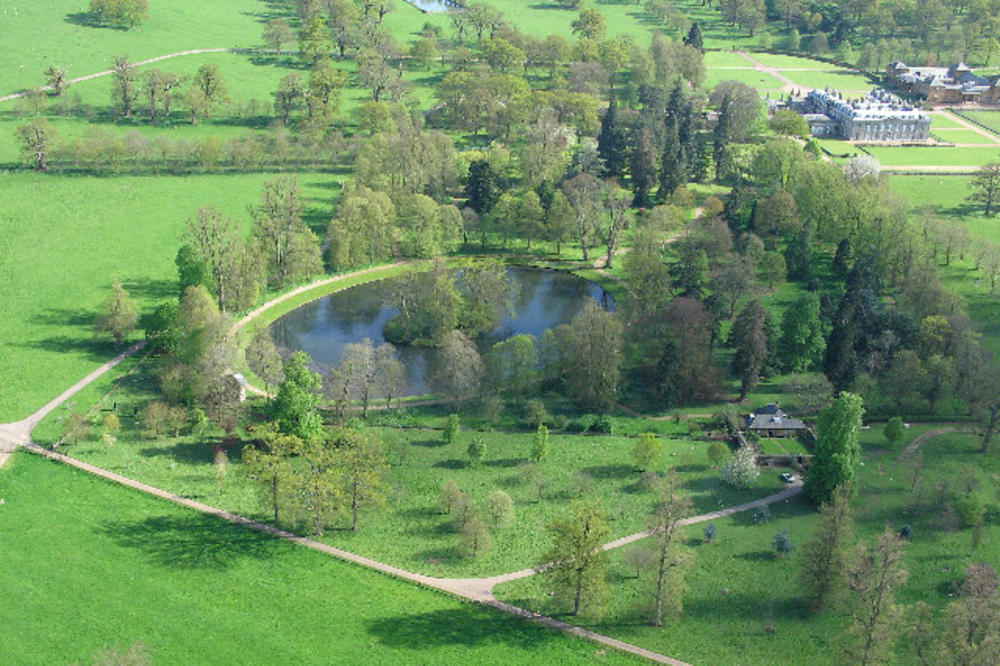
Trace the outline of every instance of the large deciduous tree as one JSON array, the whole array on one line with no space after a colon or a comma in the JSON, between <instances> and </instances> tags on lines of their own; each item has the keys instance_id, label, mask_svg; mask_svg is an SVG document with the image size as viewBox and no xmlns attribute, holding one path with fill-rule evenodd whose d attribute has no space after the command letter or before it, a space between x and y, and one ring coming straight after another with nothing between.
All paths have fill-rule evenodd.
<instances>
[{"instance_id":1,"label":"large deciduous tree","mask_svg":"<svg viewBox=\"0 0 1000 666\"><path fill-rule=\"evenodd\" d=\"M850 630L853 640L846 650L853 663L863 666L884 662L900 629L900 608L895 604L894 591L907 580L907 573L902 564L904 541L887 526L873 547L861 545L858 550L849 577L853 597L848 606L851 621Z\"/></svg>"},{"instance_id":2,"label":"large deciduous tree","mask_svg":"<svg viewBox=\"0 0 1000 666\"><path fill-rule=\"evenodd\" d=\"M385 504L388 487L386 476L388 469L382 442L368 432L346 429L339 432L335 438L336 458L342 477L343 491L350 503L351 521L351 531L357 530L359 510L364 506L379 507Z\"/></svg>"},{"instance_id":3,"label":"large deciduous tree","mask_svg":"<svg viewBox=\"0 0 1000 666\"><path fill-rule=\"evenodd\" d=\"M310 360L306 352L296 352L286 363L283 370L284 379L271 406L272 414L277 421L282 432L294 435L305 441L319 438L323 431L323 424L317 409L321 399L321 377L308 368Z\"/></svg>"},{"instance_id":4,"label":"large deciduous tree","mask_svg":"<svg viewBox=\"0 0 1000 666\"><path fill-rule=\"evenodd\" d=\"M553 537L552 548L545 554L545 573L556 597L571 600L574 615L584 614L593 618L601 616L608 592L606 578L606 557L602 547L610 532L603 508L598 501L579 501L571 507L566 515L547 526Z\"/></svg>"},{"instance_id":5,"label":"large deciduous tree","mask_svg":"<svg viewBox=\"0 0 1000 666\"><path fill-rule=\"evenodd\" d=\"M128 29L138 26L148 15L148 0L90 0L89 6L91 14L100 22Z\"/></svg>"},{"instance_id":6,"label":"large deciduous tree","mask_svg":"<svg viewBox=\"0 0 1000 666\"><path fill-rule=\"evenodd\" d=\"M572 398L585 408L600 412L608 411L613 407L617 394L623 355L622 325L614 315L590 300L570 323L570 359L567 381L567 388Z\"/></svg>"},{"instance_id":7,"label":"large deciduous tree","mask_svg":"<svg viewBox=\"0 0 1000 666\"><path fill-rule=\"evenodd\" d=\"M847 575L850 563L849 548L852 532L852 524L849 505L850 491L847 485L841 485L834 492L830 500L820 506L819 517L810 540L803 549L802 566L800 577L804 597L814 611L822 611L838 602L847 589Z\"/></svg>"},{"instance_id":8,"label":"large deciduous tree","mask_svg":"<svg viewBox=\"0 0 1000 666\"><path fill-rule=\"evenodd\" d=\"M820 504L829 501L838 486L853 484L861 454L858 438L864 410L861 397L850 392L842 392L820 415L817 427L817 438L814 448L814 457L806 476L804 491L813 502Z\"/></svg>"},{"instance_id":9,"label":"large deciduous tree","mask_svg":"<svg viewBox=\"0 0 1000 666\"><path fill-rule=\"evenodd\" d=\"M686 588L683 576L684 569L691 559L681 544L677 529L680 521L691 513L693 505L690 498L679 495L680 479L672 472L660 481L659 497L650 526L655 532L657 543L656 570L656 580L653 613L650 621L653 626L662 626L664 614L675 617L679 616L683 608L683 594Z\"/></svg>"},{"instance_id":10,"label":"large deciduous tree","mask_svg":"<svg viewBox=\"0 0 1000 666\"><path fill-rule=\"evenodd\" d=\"M430 381L435 390L443 394L455 403L473 397L479 393L484 371L483 362L473 342L460 331L454 330L444 336L437 362L430 375Z\"/></svg>"},{"instance_id":11,"label":"large deciduous tree","mask_svg":"<svg viewBox=\"0 0 1000 666\"><path fill-rule=\"evenodd\" d=\"M251 234L259 245L266 261L268 281L280 290L290 283L304 279L323 271L318 239L302 220L302 205L299 199L298 183L294 177L279 177L276 181L265 181L260 205L250 209L255 222Z\"/></svg>"},{"instance_id":12,"label":"large deciduous tree","mask_svg":"<svg viewBox=\"0 0 1000 666\"><path fill-rule=\"evenodd\" d=\"M282 433L276 422L253 427L251 434L267 448L262 449L252 444L245 445L242 454L241 469L251 481L256 483L261 504L267 506L272 510L274 523L278 523L285 493L285 484L292 473L291 457L301 449L302 442L297 436Z\"/></svg>"},{"instance_id":13,"label":"large deciduous tree","mask_svg":"<svg viewBox=\"0 0 1000 666\"><path fill-rule=\"evenodd\" d=\"M1000 203L1000 162L992 162L983 166L969 185L974 190L969 196L970 201L983 205L985 216L992 216Z\"/></svg>"},{"instance_id":14,"label":"large deciduous tree","mask_svg":"<svg viewBox=\"0 0 1000 666\"><path fill-rule=\"evenodd\" d=\"M95 333L108 335L117 346L135 330L139 318L136 306L120 281L115 279L112 286L112 292L103 304L94 322Z\"/></svg>"},{"instance_id":15,"label":"large deciduous tree","mask_svg":"<svg viewBox=\"0 0 1000 666\"><path fill-rule=\"evenodd\" d=\"M37 171L44 171L48 169L48 159L56 133L45 118L36 118L24 125L18 126L16 133L21 142L21 150L25 160L34 164Z\"/></svg>"}]
</instances>

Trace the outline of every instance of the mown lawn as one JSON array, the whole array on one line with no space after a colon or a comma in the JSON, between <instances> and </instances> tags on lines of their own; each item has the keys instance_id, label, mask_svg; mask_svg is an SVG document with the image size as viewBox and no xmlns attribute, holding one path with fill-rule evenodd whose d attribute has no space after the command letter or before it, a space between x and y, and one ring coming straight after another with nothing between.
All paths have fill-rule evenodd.
<instances>
[{"instance_id":1,"label":"mown lawn","mask_svg":"<svg viewBox=\"0 0 1000 666\"><path fill-rule=\"evenodd\" d=\"M932 129L947 128L964 129L967 127L959 123L952 114L943 112L936 112L928 114L932 122Z\"/></svg>"},{"instance_id":2,"label":"mown lawn","mask_svg":"<svg viewBox=\"0 0 1000 666\"><path fill-rule=\"evenodd\" d=\"M709 69L706 78L705 87L711 89L721 81L734 80L759 90L779 90L783 84L780 80L767 73L751 69Z\"/></svg>"},{"instance_id":3,"label":"mown lawn","mask_svg":"<svg viewBox=\"0 0 1000 666\"><path fill-rule=\"evenodd\" d=\"M994 146L1000 147L1000 143L981 133L968 129L963 128L957 129L933 127L932 130L937 138L943 141L960 144L974 144Z\"/></svg>"},{"instance_id":4,"label":"mown lawn","mask_svg":"<svg viewBox=\"0 0 1000 666\"><path fill-rule=\"evenodd\" d=\"M770 521L758 525L749 513L715 521L717 535L713 544L703 542L703 524L686 528L686 537L695 559L687 578L684 617L657 629L646 625L650 595L648 575L638 579L624 552L610 556L611 603L605 619L593 629L693 663L788 664L789 655L802 655L811 664L840 664L848 620L839 609L816 617L801 602L798 579L803 545L810 537L815 521L814 509L801 498L772 506ZM921 449L925 468L915 490L911 489L913 466L895 461L903 446L926 428L914 427L895 445L886 444L878 427L862 432L865 466L859 471L859 494L852 503L857 537L870 541L888 524L894 530L910 524L913 535L905 550L904 563L910 578L896 596L903 605L924 601L939 609L949 601L953 583L961 580L966 564L977 561L993 562L1000 546L1000 526L989 517L978 550L971 551L971 529L956 528L945 507L955 492L962 492L966 483L978 484L986 495L991 514L996 510L997 474L1000 464L995 455L977 454L978 442L968 435L948 435L928 440ZM544 612L566 612L548 600L543 580L534 577L500 587L501 598ZM795 547L790 557L776 560L769 545L773 535L786 528ZM894 664L914 663L906 640L898 645Z\"/></svg>"},{"instance_id":5,"label":"mown lawn","mask_svg":"<svg viewBox=\"0 0 1000 666\"><path fill-rule=\"evenodd\" d=\"M967 111L963 110L962 115L973 119L989 128L1000 135L1000 111Z\"/></svg>"},{"instance_id":6,"label":"mown lawn","mask_svg":"<svg viewBox=\"0 0 1000 666\"><path fill-rule=\"evenodd\" d=\"M946 147L900 146L893 147L873 146L866 146L865 150L877 159L884 166L981 166L989 162L1000 160L1000 146L980 147Z\"/></svg>"},{"instance_id":7,"label":"mown lawn","mask_svg":"<svg viewBox=\"0 0 1000 666\"><path fill-rule=\"evenodd\" d=\"M867 77L853 70L839 69L831 69L819 71L798 71L790 70L780 72L797 85L807 89L816 88L824 89L828 87L838 91L869 91L874 85Z\"/></svg>"},{"instance_id":8,"label":"mown lawn","mask_svg":"<svg viewBox=\"0 0 1000 666\"><path fill-rule=\"evenodd\" d=\"M0 283L5 295L0 301L0 377L0 422L23 418L114 354L115 349L92 336L92 321L115 276L121 280L143 311L176 294L175 256L185 230L185 221L202 206L212 205L249 226L248 205L258 201L263 182L276 176L268 175L102 178L41 175L31 172L12 172L0 175ZM320 231L331 215L337 175L299 174L298 179L306 206L306 219Z\"/></svg>"},{"instance_id":9,"label":"mown lawn","mask_svg":"<svg viewBox=\"0 0 1000 666\"><path fill-rule=\"evenodd\" d=\"M759 52L757 53L752 53L751 57L766 66L782 69L788 68L801 69L829 70L834 67L827 62L804 57Z\"/></svg>"},{"instance_id":10,"label":"mown lawn","mask_svg":"<svg viewBox=\"0 0 1000 666\"><path fill-rule=\"evenodd\" d=\"M600 651L602 664L631 662L623 655L442 595L109 483L27 453L19 453L0 474L0 495L4 500L0 530L5 565L0 570L0 617L5 633L0 645L0 663L14 664L90 663L101 649L142 644L152 663L330 664L351 663L592 663Z\"/></svg>"}]
</instances>

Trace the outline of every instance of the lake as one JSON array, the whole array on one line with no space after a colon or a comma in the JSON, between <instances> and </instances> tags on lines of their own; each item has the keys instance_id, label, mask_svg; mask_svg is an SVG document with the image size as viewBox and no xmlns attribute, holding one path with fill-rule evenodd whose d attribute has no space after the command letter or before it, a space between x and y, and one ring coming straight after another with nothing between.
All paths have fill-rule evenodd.
<instances>
[{"instance_id":1,"label":"lake","mask_svg":"<svg viewBox=\"0 0 1000 666\"><path fill-rule=\"evenodd\" d=\"M390 302L394 281L401 278L390 278L353 287L299 307L276 320L269 329L275 343L283 352L306 351L313 360L313 369L324 374L339 363L344 346L368 338L376 345L383 343L382 329L386 322L399 312ZM507 273L518 290L513 306L514 314L504 317L499 327L479 340L480 351L484 351L493 343L521 334L529 334L538 337L546 330L570 321L590 299L613 308L612 299L600 286L564 272L549 270L517 267L507 269ZM438 350L424 347L398 346L396 353L406 368L406 385L399 395L417 395L429 392L426 376Z\"/></svg>"}]
</instances>

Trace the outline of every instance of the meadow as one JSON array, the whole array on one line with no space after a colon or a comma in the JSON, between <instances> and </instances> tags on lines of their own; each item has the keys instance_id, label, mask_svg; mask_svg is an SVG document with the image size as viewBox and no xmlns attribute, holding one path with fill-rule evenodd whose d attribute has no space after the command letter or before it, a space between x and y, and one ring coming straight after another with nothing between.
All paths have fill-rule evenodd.
<instances>
[{"instance_id":1,"label":"meadow","mask_svg":"<svg viewBox=\"0 0 1000 666\"><path fill-rule=\"evenodd\" d=\"M963 166L978 167L990 162L1000 160L1000 146L968 147L899 146L886 146L866 145L864 150L879 161L883 167L898 166Z\"/></svg>"},{"instance_id":2,"label":"meadow","mask_svg":"<svg viewBox=\"0 0 1000 666\"><path fill-rule=\"evenodd\" d=\"M1000 134L1000 111L987 111L979 110L975 111L969 110L961 110L962 115L972 119L985 126L995 133Z\"/></svg>"},{"instance_id":3,"label":"meadow","mask_svg":"<svg viewBox=\"0 0 1000 666\"><path fill-rule=\"evenodd\" d=\"M832 90L847 92L867 92L876 86L867 77L853 70L839 69L830 69L813 71L783 70L782 75L791 80L795 85L800 86L804 89L811 89L815 88L824 89L828 87Z\"/></svg>"},{"instance_id":4,"label":"meadow","mask_svg":"<svg viewBox=\"0 0 1000 666\"><path fill-rule=\"evenodd\" d=\"M552 663L592 663L599 653L601 663L632 663L624 656L485 608L478 607L211 517L190 511L26 453L19 453L0 476L0 496L5 500L0 530L5 565L0 570L0 618L6 634L0 645L0 662L14 664L91 663L102 649L142 644L152 663L225 663L266 664L397 663L452 664L457 662Z\"/></svg>"},{"instance_id":5,"label":"meadow","mask_svg":"<svg viewBox=\"0 0 1000 666\"><path fill-rule=\"evenodd\" d=\"M0 388L0 422L23 418L115 353L112 346L94 338L91 324L100 304L107 297L114 277L120 279L143 312L176 293L175 255L182 242L186 220L202 206L213 205L248 227L250 222L247 206L257 201L264 181L275 178L273 174L230 176L138 177L102 178L47 175L24 171L2 173L0 183L0 284L5 294L0 322L0 373L5 379ZM300 174L298 178L306 208L306 218L321 234L331 214L339 176Z\"/></svg>"},{"instance_id":6,"label":"meadow","mask_svg":"<svg viewBox=\"0 0 1000 666\"><path fill-rule=\"evenodd\" d=\"M650 596L647 578L638 578L625 552L610 556L611 605L603 621L590 628L654 650L672 650L671 656L693 663L722 663L787 664L790 655L808 655L809 664L840 664L848 618L838 609L815 617L801 601L798 579L803 544L811 537L816 512L800 497L773 506L769 521L757 524L750 513L715 521L717 536L710 544L703 541L703 524L688 527L684 536L695 560L686 579L689 586L683 617L656 629L645 624ZM926 429L913 426L897 444L887 444L876 426L862 433L865 466L859 471L857 497L852 504L856 536L869 542L888 524L895 531L908 524L913 531L903 559L910 579L897 593L898 602L907 606L921 600L939 609L948 602L954 582L961 580L966 564L990 559L1000 546L1000 526L988 519L979 547L972 551L972 529L956 527L942 507L952 493L965 492L958 478L993 497L1000 460L978 453L978 440L965 434L949 434L927 440L920 449L924 466L921 479L913 486L914 466L897 460L903 446ZM501 585L498 596L512 603L544 612L565 612L547 600L543 582L534 578ZM786 528L795 547L789 557L777 559L769 546L772 536ZM913 663L906 640L900 642L894 663Z\"/></svg>"}]
</instances>

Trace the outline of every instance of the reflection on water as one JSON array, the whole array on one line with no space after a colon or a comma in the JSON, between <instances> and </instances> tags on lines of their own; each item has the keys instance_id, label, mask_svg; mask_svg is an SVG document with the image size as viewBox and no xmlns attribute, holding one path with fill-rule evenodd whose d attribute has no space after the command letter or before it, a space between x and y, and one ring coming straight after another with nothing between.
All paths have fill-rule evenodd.
<instances>
[{"instance_id":1,"label":"reflection on water","mask_svg":"<svg viewBox=\"0 0 1000 666\"><path fill-rule=\"evenodd\" d=\"M457 4L448 0L405 0L425 13L434 13L447 12L449 9L458 7Z\"/></svg>"},{"instance_id":2,"label":"reflection on water","mask_svg":"<svg viewBox=\"0 0 1000 666\"><path fill-rule=\"evenodd\" d=\"M383 343L382 329L385 323L399 312L390 303L393 279L357 286L302 306L286 314L271 325L270 330L273 339L281 349L306 351L313 360L314 369L325 374L338 363L344 346L369 337L376 345ZM594 299L608 307L613 307L610 297L599 286L563 272L523 268L508 268L507 272L518 289L513 315L505 317L499 327L479 341L481 351L493 343L520 334L529 334L539 338L545 330L567 322L581 309L588 299ZM427 371L438 351L429 348L397 346L397 355L406 367L406 385L401 395L411 395L429 392L426 379Z\"/></svg>"}]
</instances>

